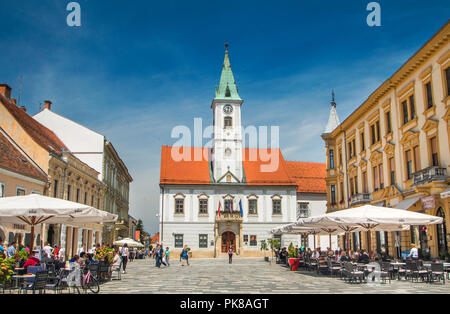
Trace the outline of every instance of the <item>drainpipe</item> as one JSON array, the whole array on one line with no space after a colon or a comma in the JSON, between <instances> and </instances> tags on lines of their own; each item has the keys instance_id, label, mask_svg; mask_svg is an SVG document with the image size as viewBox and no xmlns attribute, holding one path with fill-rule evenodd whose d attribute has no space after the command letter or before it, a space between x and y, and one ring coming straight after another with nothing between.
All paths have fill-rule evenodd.
<instances>
[{"instance_id":1,"label":"drainpipe","mask_svg":"<svg viewBox=\"0 0 450 314\"><path fill-rule=\"evenodd\" d=\"M161 226L160 243L162 246L163 244L163 239L164 241L163 234L163 228L164 210L164 188L165 187L161 186L162 198L161 216L161 223L160 221Z\"/></svg>"}]
</instances>

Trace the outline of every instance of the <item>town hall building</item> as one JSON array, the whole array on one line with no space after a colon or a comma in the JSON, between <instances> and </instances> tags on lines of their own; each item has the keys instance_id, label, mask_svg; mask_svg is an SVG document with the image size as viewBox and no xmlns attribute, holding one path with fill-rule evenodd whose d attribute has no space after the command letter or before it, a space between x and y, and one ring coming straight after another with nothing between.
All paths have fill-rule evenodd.
<instances>
[{"instance_id":1,"label":"town hall building","mask_svg":"<svg viewBox=\"0 0 450 314\"><path fill-rule=\"evenodd\" d=\"M265 252L261 251L261 241L272 237L271 230L276 227L293 222L303 217L326 213L326 165L318 163L290 162L284 160L281 149L246 148L243 144L241 109L243 102L239 95L226 48L225 57L220 82L211 105L213 113L214 134L211 148L203 147L177 147L163 146L161 154L160 187L160 242L175 252L179 251L186 245L191 249L193 257L223 257L231 246L239 256L248 257L263 256ZM311 240L295 234L278 236L282 246L305 244L313 248L314 243L304 243ZM317 237L316 246L329 247L328 237ZM191 158L178 158L173 154L179 151ZM270 167L272 160L268 160L267 156L277 159L276 167Z\"/></svg>"}]
</instances>

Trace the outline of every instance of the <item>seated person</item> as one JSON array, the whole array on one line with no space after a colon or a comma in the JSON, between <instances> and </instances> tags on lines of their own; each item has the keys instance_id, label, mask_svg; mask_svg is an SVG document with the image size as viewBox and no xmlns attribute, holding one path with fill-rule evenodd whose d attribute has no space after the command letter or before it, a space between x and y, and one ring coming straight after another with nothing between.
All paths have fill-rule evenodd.
<instances>
[{"instance_id":1,"label":"seated person","mask_svg":"<svg viewBox=\"0 0 450 314\"><path fill-rule=\"evenodd\" d=\"M114 254L115 254L113 259L112 264L115 267L119 267L121 263L121 258L119 253L116 249Z\"/></svg>"},{"instance_id":2,"label":"seated person","mask_svg":"<svg viewBox=\"0 0 450 314\"><path fill-rule=\"evenodd\" d=\"M27 271L29 266L36 266L40 265L40 260L35 256L39 254L39 252L33 251L29 256L23 267L25 270L26 271Z\"/></svg>"},{"instance_id":3,"label":"seated person","mask_svg":"<svg viewBox=\"0 0 450 314\"><path fill-rule=\"evenodd\" d=\"M338 257L338 261L340 262L344 262L349 261L349 257L348 259L347 255L345 251L342 251L340 256Z\"/></svg>"},{"instance_id":4,"label":"seated person","mask_svg":"<svg viewBox=\"0 0 450 314\"><path fill-rule=\"evenodd\" d=\"M369 256L365 250L361 250L361 253L359 257L358 258L357 262L360 263L368 263L370 261L370 257Z\"/></svg>"},{"instance_id":5,"label":"seated person","mask_svg":"<svg viewBox=\"0 0 450 314\"><path fill-rule=\"evenodd\" d=\"M77 255L76 255L71 259L69 261L70 264L74 263L75 264L80 265L79 261L80 257Z\"/></svg>"}]
</instances>

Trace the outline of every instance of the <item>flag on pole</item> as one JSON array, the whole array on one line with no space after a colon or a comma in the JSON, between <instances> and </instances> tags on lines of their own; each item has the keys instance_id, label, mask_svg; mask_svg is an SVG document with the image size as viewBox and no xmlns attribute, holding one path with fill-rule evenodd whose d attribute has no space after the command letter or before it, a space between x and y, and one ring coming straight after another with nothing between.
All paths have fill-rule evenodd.
<instances>
[{"instance_id":1,"label":"flag on pole","mask_svg":"<svg viewBox=\"0 0 450 314\"><path fill-rule=\"evenodd\" d=\"M221 214L220 212L221 210L221 203L219 199L218 211L218 215L220 218Z\"/></svg>"},{"instance_id":2,"label":"flag on pole","mask_svg":"<svg viewBox=\"0 0 450 314\"><path fill-rule=\"evenodd\" d=\"M242 206L242 200L239 200L239 206L241 214L241 218L242 216L243 218L244 214Z\"/></svg>"}]
</instances>

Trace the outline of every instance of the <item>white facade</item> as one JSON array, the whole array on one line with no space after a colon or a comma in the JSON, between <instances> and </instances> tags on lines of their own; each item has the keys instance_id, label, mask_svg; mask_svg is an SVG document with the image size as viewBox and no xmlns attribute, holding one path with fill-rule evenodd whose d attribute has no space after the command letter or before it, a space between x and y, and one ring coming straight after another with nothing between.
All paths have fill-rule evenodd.
<instances>
[{"instance_id":1,"label":"white facade","mask_svg":"<svg viewBox=\"0 0 450 314\"><path fill-rule=\"evenodd\" d=\"M103 167L103 158L105 137L77 123L57 114L46 108L34 116L33 118L54 132L71 151L75 153L73 155L100 173L98 179L102 181ZM82 153L84 154L76 154L76 152Z\"/></svg>"},{"instance_id":2,"label":"white facade","mask_svg":"<svg viewBox=\"0 0 450 314\"><path fill-rule=\"evenodd\" d=\"M163 231L161 239L162 244L171 248L182 249L175 246L175 234L183 235L183 245L187 244L193 251L203 251L213 253L216 241L215 226L219 201L223 204L226 197L234 197L234 209L238 211L238 204L241 199L244 214L242 221L242 231L231 230L242 237L242 248L248 255L249 251L260 252L260 241L265 240L272 237L271 230L284 224L296 221L296 187L264 187L233 185L212 185L202 187L188 186L168 186L160 196L160 214L163 218ZM282 239L282 245L288 246L292 241L294 245L299 244L300 236L294 235L284 235ZM248 215L248 199L257 199L257 215ZM274 197L281 199L281 215L273 214L272 201ZM175 199L184 199L184 214L175 214ZM208 214L200 214L200 199L207 199ZM208 235L208 245L205 249L200 247L200 235ZM256 245L250 245L250 241L244 241L246 234L249 238L256 235ZM231 224L230 229L236 228L236 225ZM218 256L222 253L218 250L215 255ZM203 257L208 254L199 254Z\"/></svg>"},{"instance_id":3,"label":"white facade","mask_svg":"<svg viewBox=\"0 0 450 314\"><path fill-rule=\"evenodd\" d=\"M241 256L260 256L265 254L261 249L261 241L272 238L271 229L297 221L299 215L298 196L305 196L312 214L326 213L326 193L319 196L297 194L297 187L294 181L282 171L276 173L286 176L275 179L261 171L256 176L256 184L247 183L249 176L244 166L241 109L243 102L238 93L227 52L226 53L219 86L212 102L214 133L212 152L209 160L203 166L203 171L209 166L209 180L210 184L199 185L182 183L176 184L161 184L160 205L160 240L162 244L176 250L181 250L185 244L192 249L194 257L217 257L227 252L230 246ZM287 247L291 243L300 247L300 235L281 235L281 245ZM173 166L178 172L183 172L184 168ZM218 215L219 202L221 204L222 216ZM171 179L177 182L176 172ZM255 169L247 169L254 176ZM239 202L241 202L243 212L241 216ZM185 163L186 170L193 165ZM195 182L195 174L191 174ZM162 174L168 171L164 168ZM208 182L203 176L203 182Z\"/></svg>"},{"instance_id":4,"label":"white facade","mask_svg":"<svg viewBox=\"0 0 450 314\"><path fill-rule=\"evenodd\" d=\"M242 155L243 153L241 119L241 107L242 101L235 103L228 101L214 101L213 105L214 123L214 135L213 144L214 168L213 170L215 182L227 182L227 175L230 181L235 183L242 182L243 176ZM228 122L232 125L224 125Z\"/></svg>"},{"instance_id":5,"label":"white facade","mask_svg":"<svg viewBox=\"0 0 450 314\"><path fill-rule=\"evenodd\" d=\"M300 204L302 204L309 209L307 209L306 216L310 217L319 215L326 214L327 209L326 205L327 203L326 194L302 193L297 193L297 197L298 211L300 215ZM307 242L305 246L310 248L319 247L323 250L330 246L330 237L325 235L318 236L314 236L310 235ZM338 247L338 240L337 236L331 236L331 248L334 250L340 249Z\"/></svg>"}]
</instances>

